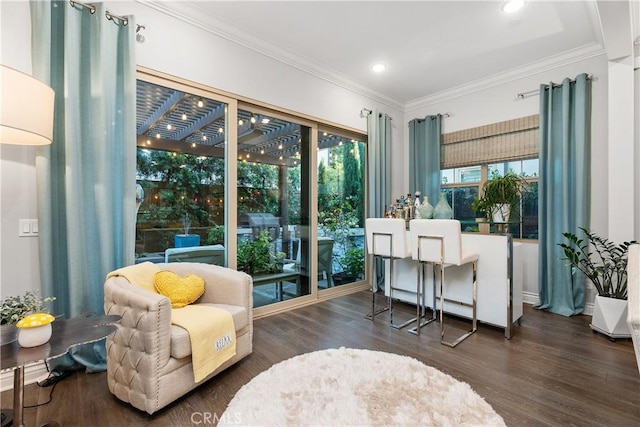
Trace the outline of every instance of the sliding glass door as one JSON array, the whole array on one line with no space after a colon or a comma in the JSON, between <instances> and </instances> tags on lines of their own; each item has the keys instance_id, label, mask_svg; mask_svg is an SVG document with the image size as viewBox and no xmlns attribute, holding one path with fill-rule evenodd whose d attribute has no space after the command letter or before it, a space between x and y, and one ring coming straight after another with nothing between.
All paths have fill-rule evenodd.
<instances>
[{"instance_id":1,"label":"sliding glass door","mask_svg":"<svg viewBox=\"0 0 640 427\"><path fill-rule=\"evenodd\" d=\"M318 242L317 246L318 262L318 287L327 289L364 280L365 268L364 239L366 148L361 135L351 135L343 130L328 128L321 128L318 133L317 157L318 219Z\"/></svg>"},{"instance_id":2,"label":"sliding glass door","mask_svg":"<svg viewBox=\"0 0 640 427\"><path fill-rule=\"evenodd\" d=\"M137 80L137 177L136 262L204 262L226 266L225 247L225 157L227 142L227 103L195 92L194 88L177 85L171 87L142 80Z\"/></svg>"},{"instance_id":3,"label":"sliding glass door","mask_svg":"<svg viewBox=\"0 0 640 427\"><path fill-rule=\"evenodd\" d=\"M137 87L137 193L136 262L201 262L220 265L247 272L253 279L256 316L316 298L318 292L329 293L339 286L361 286L365 278L363 228L365 213L365 136L360 133L323 125L317 121L231 98L189 82L156 76L152 73L140 72Z\"/></svg>"},{"instance_id":4,"label":"sliding glass door","mask_svg":"<svg viewBox=\"0 0 640 427\"><path fill-rule=\"evenodd\" d=\"M310 191L309 178L309 151L310 127L295 122L289 118L248 106L238 109L237 213L238 217L237 237L238 241L237 268L252 275L254 284L254 308L311 294L309 243Z\"/></svg>"}]
</instances>

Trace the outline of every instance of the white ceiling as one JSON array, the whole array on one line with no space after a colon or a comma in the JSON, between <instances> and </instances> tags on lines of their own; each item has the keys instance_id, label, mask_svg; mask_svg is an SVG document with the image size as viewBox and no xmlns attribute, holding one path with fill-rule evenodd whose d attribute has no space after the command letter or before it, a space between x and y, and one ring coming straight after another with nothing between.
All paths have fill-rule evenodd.
<instances>
[{"instance_id":1,"label":"white ceiling","mask_svg":"<svg viewBox=\"0 0 640 427\"><path fill-rule=\"evenodd\" d=\"M591 1L539 1L529 0L519 12L508 16L500 11L501 1L294 1L269 2L223 1L184 1L163 2L164 9L204 25L229 38L275 58L335 81L376 94L380 98L402 105L474 82L490 79L566 59L592 55L603 50L603 39L595 3ZM388 67L384 73L374 74L370 67L377 62L384 62Z\"/></svg>"}]
</instances>

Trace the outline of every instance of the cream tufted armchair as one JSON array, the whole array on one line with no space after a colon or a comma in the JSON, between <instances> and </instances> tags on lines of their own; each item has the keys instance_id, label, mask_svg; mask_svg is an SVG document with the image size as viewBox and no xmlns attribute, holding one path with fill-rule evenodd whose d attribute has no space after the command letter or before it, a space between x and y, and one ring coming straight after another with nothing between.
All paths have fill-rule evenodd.
<instances>
[{"instance_id":1,"label":"cream tufted armchair","mask_svg":"<svg viewBox=\"0 0 640 427\"><path fill-rule=\"evenodd\" d=\"M107 364L108 384L110 392L120 399L147 413L152 414L248 355L252 352L253 321L252 316L252 278L247 274L219 266L197 263L168 263L158 265L161 270L171 270L182 276L192 273L203 277L205 281L205 291L196 304L209 304L231 312L236 330L236 354L200 383L195 384L191 359L191 345L187 331L171 323L171 304L167 298L136 286L123 277L112 277L107 279L104 285L105 300L104 305L106 314L116 314L122 316L117 332L107 339Z\"/></svg>"}]
</instances>

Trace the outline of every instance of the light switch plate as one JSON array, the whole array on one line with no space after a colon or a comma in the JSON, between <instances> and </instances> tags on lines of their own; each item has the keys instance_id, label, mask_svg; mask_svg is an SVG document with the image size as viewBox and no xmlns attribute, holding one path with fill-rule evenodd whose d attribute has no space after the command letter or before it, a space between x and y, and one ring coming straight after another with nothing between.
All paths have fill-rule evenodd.
<instances>
[{"instance_id":1,"label":"light switch plate","mask_svg":"<svg viewBox=\"0 0 640 427\"><path fill-rule=\"evenodd\" d=\"M19 219L19 237L34 237L38 236L38 219Z\"/></svg>"}]
</instances>

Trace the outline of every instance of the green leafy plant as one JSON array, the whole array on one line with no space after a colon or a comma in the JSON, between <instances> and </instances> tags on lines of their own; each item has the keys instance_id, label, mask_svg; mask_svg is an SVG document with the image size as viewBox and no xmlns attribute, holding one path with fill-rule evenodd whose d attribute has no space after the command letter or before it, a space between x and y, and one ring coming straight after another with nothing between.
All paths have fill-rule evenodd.
<instances>
[{"instance_id":1,"label":"green leafy plant","mask_svg":"<svg viewBox=\"0 0 640 427\"><path fill-rule=\"evenodd\" d=\"M625 242L617 245L607 239L580 227L587 239L583 239L572 233L568 232L562 233L569 243L559 243L562 248L565 256L562 260L567 260L571 266L573 275L578 269L593 283L597 290L598 295L620 299L627 299L627 275L626 271L628 251L629 246L637 241Z\"/></svg>"},{"instance_id":2,"label":"green leafy plant","mask_svg":"<svg viewBox=\"0 0 640 427\"><path fill-rule=\"evenodd\" d=\"M238 245L237 259L238 269L252 275L268 274L280 271L282 264L277 262L284 259L284 253L272 254L270 250L271 237L268 230L263 230L258 236L257 240L248 240L239 242Z\"/></svg>"},{"instance_id":3,"label":"green leafy plant","mask_svg":"<svg viewBox=\"0 0 640 427\"><path fill-rule=\"evenodd\" d=\"M209 229L207 236L207 243L210 244L215 244L224 243L224 227L219 225L215 225Z\"/></svg>"},{"instance_id":4,"label":"green leafy plant","mask_svg":"<svg viewBox=\"0 0 640 427\"><path fill-rule=\"evenodd\" d=\"M491 219L493 213L497 206L506 204L514 211L521 195L528 184L526 180L521 176L510 170L504 176L500 176L497 171L492 172L491 178L483 184L482 196L475 198L471 205L473 209L480 212L484 212L487 218Z\"/></svg>"},{"instance_id":5,"label":"green leafy plant","mask_svg":"<svg viewBox=\"0 0 640 427\"><path fill-rule=\"evenodd\" d=\"M0 324L7 324L11 325L16 323L21 319L29 314L41 312L47 312L46 303L54 301L56 297L49 297L43 298L31 291L27 291L22 295L4 297L0 303Z\"/></svg>"},{"instance_id":6,"label":"green leafy plant","mask_svg":"<svg viewBox=\"0 0 640 427\"><path fill-rule=\"evenodd\" d=\"M365 259L364 250L361 248L351 248L345 252L344 256L340 259L340 263L344 269L344 273L350 277L357 278L361 277L364 273L365 263Z\"/></svg>"}]
</instances>

